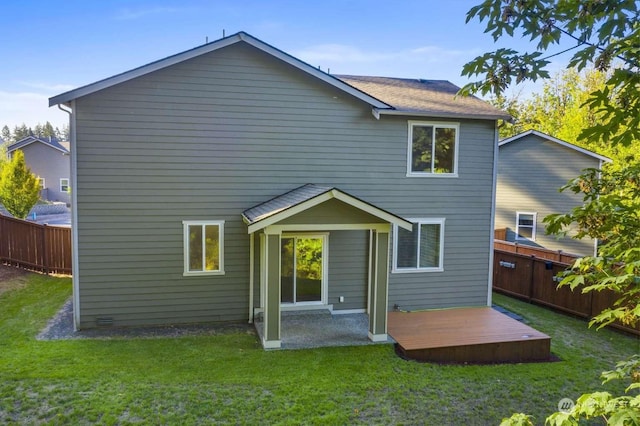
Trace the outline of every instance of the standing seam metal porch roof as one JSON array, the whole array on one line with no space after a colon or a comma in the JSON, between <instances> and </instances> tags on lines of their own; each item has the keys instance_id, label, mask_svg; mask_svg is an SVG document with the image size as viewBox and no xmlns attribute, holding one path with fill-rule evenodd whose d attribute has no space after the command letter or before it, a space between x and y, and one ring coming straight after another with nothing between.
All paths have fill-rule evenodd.
<instances>
[{"instance_id":1,"label":"standing seam metal porch roof","mask_svg":"<svg viewBox=\"0 0 640 426\"><path fill-rule=\"evenodd\" d=\"M322 196L326 195L329 199L336 198L352 206L405 229L412 230L411 222L348 194L334 187L328 187L311 184L306 184L248 209L242 213L243 220L249 227L250 233L287 218L299 212L293 208L309 203L309 208L326 201Z\"/></svg>"}]
</instances>

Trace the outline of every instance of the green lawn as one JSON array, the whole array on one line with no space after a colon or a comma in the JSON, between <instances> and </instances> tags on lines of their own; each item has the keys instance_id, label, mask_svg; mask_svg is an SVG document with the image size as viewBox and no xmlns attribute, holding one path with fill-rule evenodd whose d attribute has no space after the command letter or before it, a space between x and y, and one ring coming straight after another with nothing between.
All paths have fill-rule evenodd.
<instances>
[{"instance_id":1,"label":"green lawn","mask_svg":"<svg viewBox=\"0 0 640 426\"><path fill-rule=\"evenodd\" d=\"M395 355L391 346L386 345L292 351L263 351L254 336L245 334L172 338L50 341L36 341L34 337L69 296L71 291L69 279L30 275L27 287L0 294L0 424L310 424L496 424L513 412L522 411L533 414L540 425L562 397L575 398L582 392L599 389L599 372L612 367L615 362L639 351L639 339L612 332L587 330L585 322L500 296L495 296L496 302L525 317L530 325L552 336L552 350L563 361L551 363L480 366L444 366L404 361ZM624 385L613 383L605 388L621 393Z\"/></svg>"}]
</instances>

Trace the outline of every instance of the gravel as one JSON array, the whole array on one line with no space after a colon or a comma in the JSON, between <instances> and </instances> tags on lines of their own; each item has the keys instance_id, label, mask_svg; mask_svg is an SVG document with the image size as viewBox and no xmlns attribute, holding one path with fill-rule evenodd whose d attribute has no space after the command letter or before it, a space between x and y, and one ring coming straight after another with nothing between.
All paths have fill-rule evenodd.
<instances>
[{"instance_id":1,"label":"gravel","mask_svg":"<svg viewBox=\"0 0 640 426\"><path fill-rule=\"evenodd\" d=\"M65 303L58 313L51 319L36 338L42 340L87 339L116 339L139 338L158 338L209 335L216 335L236 333L243 333L255 335L254 325L243 323L201 324L166 326L131 327L107 327L76 331L73 330L73 305L71 297Z\"/></svg>"}]
</instances>

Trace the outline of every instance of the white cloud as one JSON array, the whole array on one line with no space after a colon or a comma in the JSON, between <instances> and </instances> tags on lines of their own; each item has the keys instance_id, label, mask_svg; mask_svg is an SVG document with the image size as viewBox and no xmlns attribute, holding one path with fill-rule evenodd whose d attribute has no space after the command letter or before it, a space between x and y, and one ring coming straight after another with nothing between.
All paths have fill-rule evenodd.
<instances>
[{"instance_id":1,"label":"white cloud","mask_svg":"<svg viewBox=\"0 0 640 426\"><path fill-rule=\"evenodd\" d=\"M123 8L117 11L115 17L116 20L133 20L145 17L151 15L165 14L169 14L179 12L184 9L169 7L155 7L151 8L139 9Z\"/></svg>"},{"instance_id":2,"label":"white cloud","mask_svg":"<svg viewBox=\"0 0 640 426\"><path fill-rule=\"evenodd\" d=\"M411 49L408 51L412 54L418 55L422 57L436 57L443 61L448 60L454 58L462 58L466 59L472 56L476 56L482 53L480 49L460 50L456 50L448 49L438 46L429 45Z\"/></svg>"},{"instance_id":3,"label":"white cloud","mask_svg":"<svg viewBox=\"0 0 640 426\"><path fill-rule=\"evenodd\" d=\"M298 57L311 64L335 62L342 63L358 62L360 63L390 60L397 56L397 53L390 53L368 52L359 49L353 46L337 44L323 44L312 46L293 54Z\"/></svg>"},{"instance_id":4,"label":"white cloud","mask_svg":"<svg viewBox=\"0 0 640 426\"><path fill-rule=\"evenodd\" d=\"M68 125L68 115L56 107L48 108L48 96L43 94L31 92L14 92L0 91L0 126L8 125L10 129L17 125L25 124L30 127L34 127L38 123L44 124L47 120L55 127L62 128L63 125Z\"/></svg>"},{"instance_id":5,"label":"white cloud","mask_svg":"<svg viewBox=\"0 0 640 426\"><path fill-rule=\"evenodd\" d=\"M458 84L464 83L459 76L463 65L481 52L477 49L461 50L453 50L433 45L421 46L391 51L375 50L364 50L350 45L340 44L322 44L309 47L293 53L293 55L315 66L319 66L323 69L329 69L337 74L346 73L372 75L382 75L400 77L408 77L434 79L446 79Z\"/></svg>"},{"instance_id":6,"label":"white cloud","mask_svg":"<svg viewBox=\"0 0 640 426\"><path fill-rule=\"evenodd\" d=\"M71 90L76 87L71 85L65 84L51 84L42 82L24 81L16 82L21 85L29 88L42 90L53 93L57 94L65 92Z\"/></svg>"}]
</instances>

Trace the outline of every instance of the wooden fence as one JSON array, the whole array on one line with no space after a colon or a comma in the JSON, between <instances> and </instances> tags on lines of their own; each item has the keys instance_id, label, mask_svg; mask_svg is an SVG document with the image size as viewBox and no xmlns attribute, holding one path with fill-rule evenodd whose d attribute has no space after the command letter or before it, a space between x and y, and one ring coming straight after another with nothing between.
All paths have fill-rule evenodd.
<instances>
[{"instance_id":1,"label":"wooden fence","mask_svg":"<svg viewBox=\"0 0 640 426\"><path fill-rule=\"evenodd\" d=\"M534 303L546 306L581 317L589 319L596 315L606 308L611 307L616 299L614 293L606 291L583 294L578 288L574 292L567 286L557 287L560 280L555 276L569 267L576 257L558 252L535 248L535 254L527 247L520 245L496 240L494 244L494 254L493 287L495 291ZM640 335L640 323L634 328L615 323L610 326Z\"/></svg>"},{"instance_id":2,"label":"wooden fence","mask_svg":"<svg viewBox=\"0 0 640 426\"><path fill-rule=\"evenodd\" d=\"M72 260L71 251L71 228L42 225L0 215L0 263L18 266L22 268L45 273L66 274L72 274L71 264Z\"/></svg>"}]
</instances>

